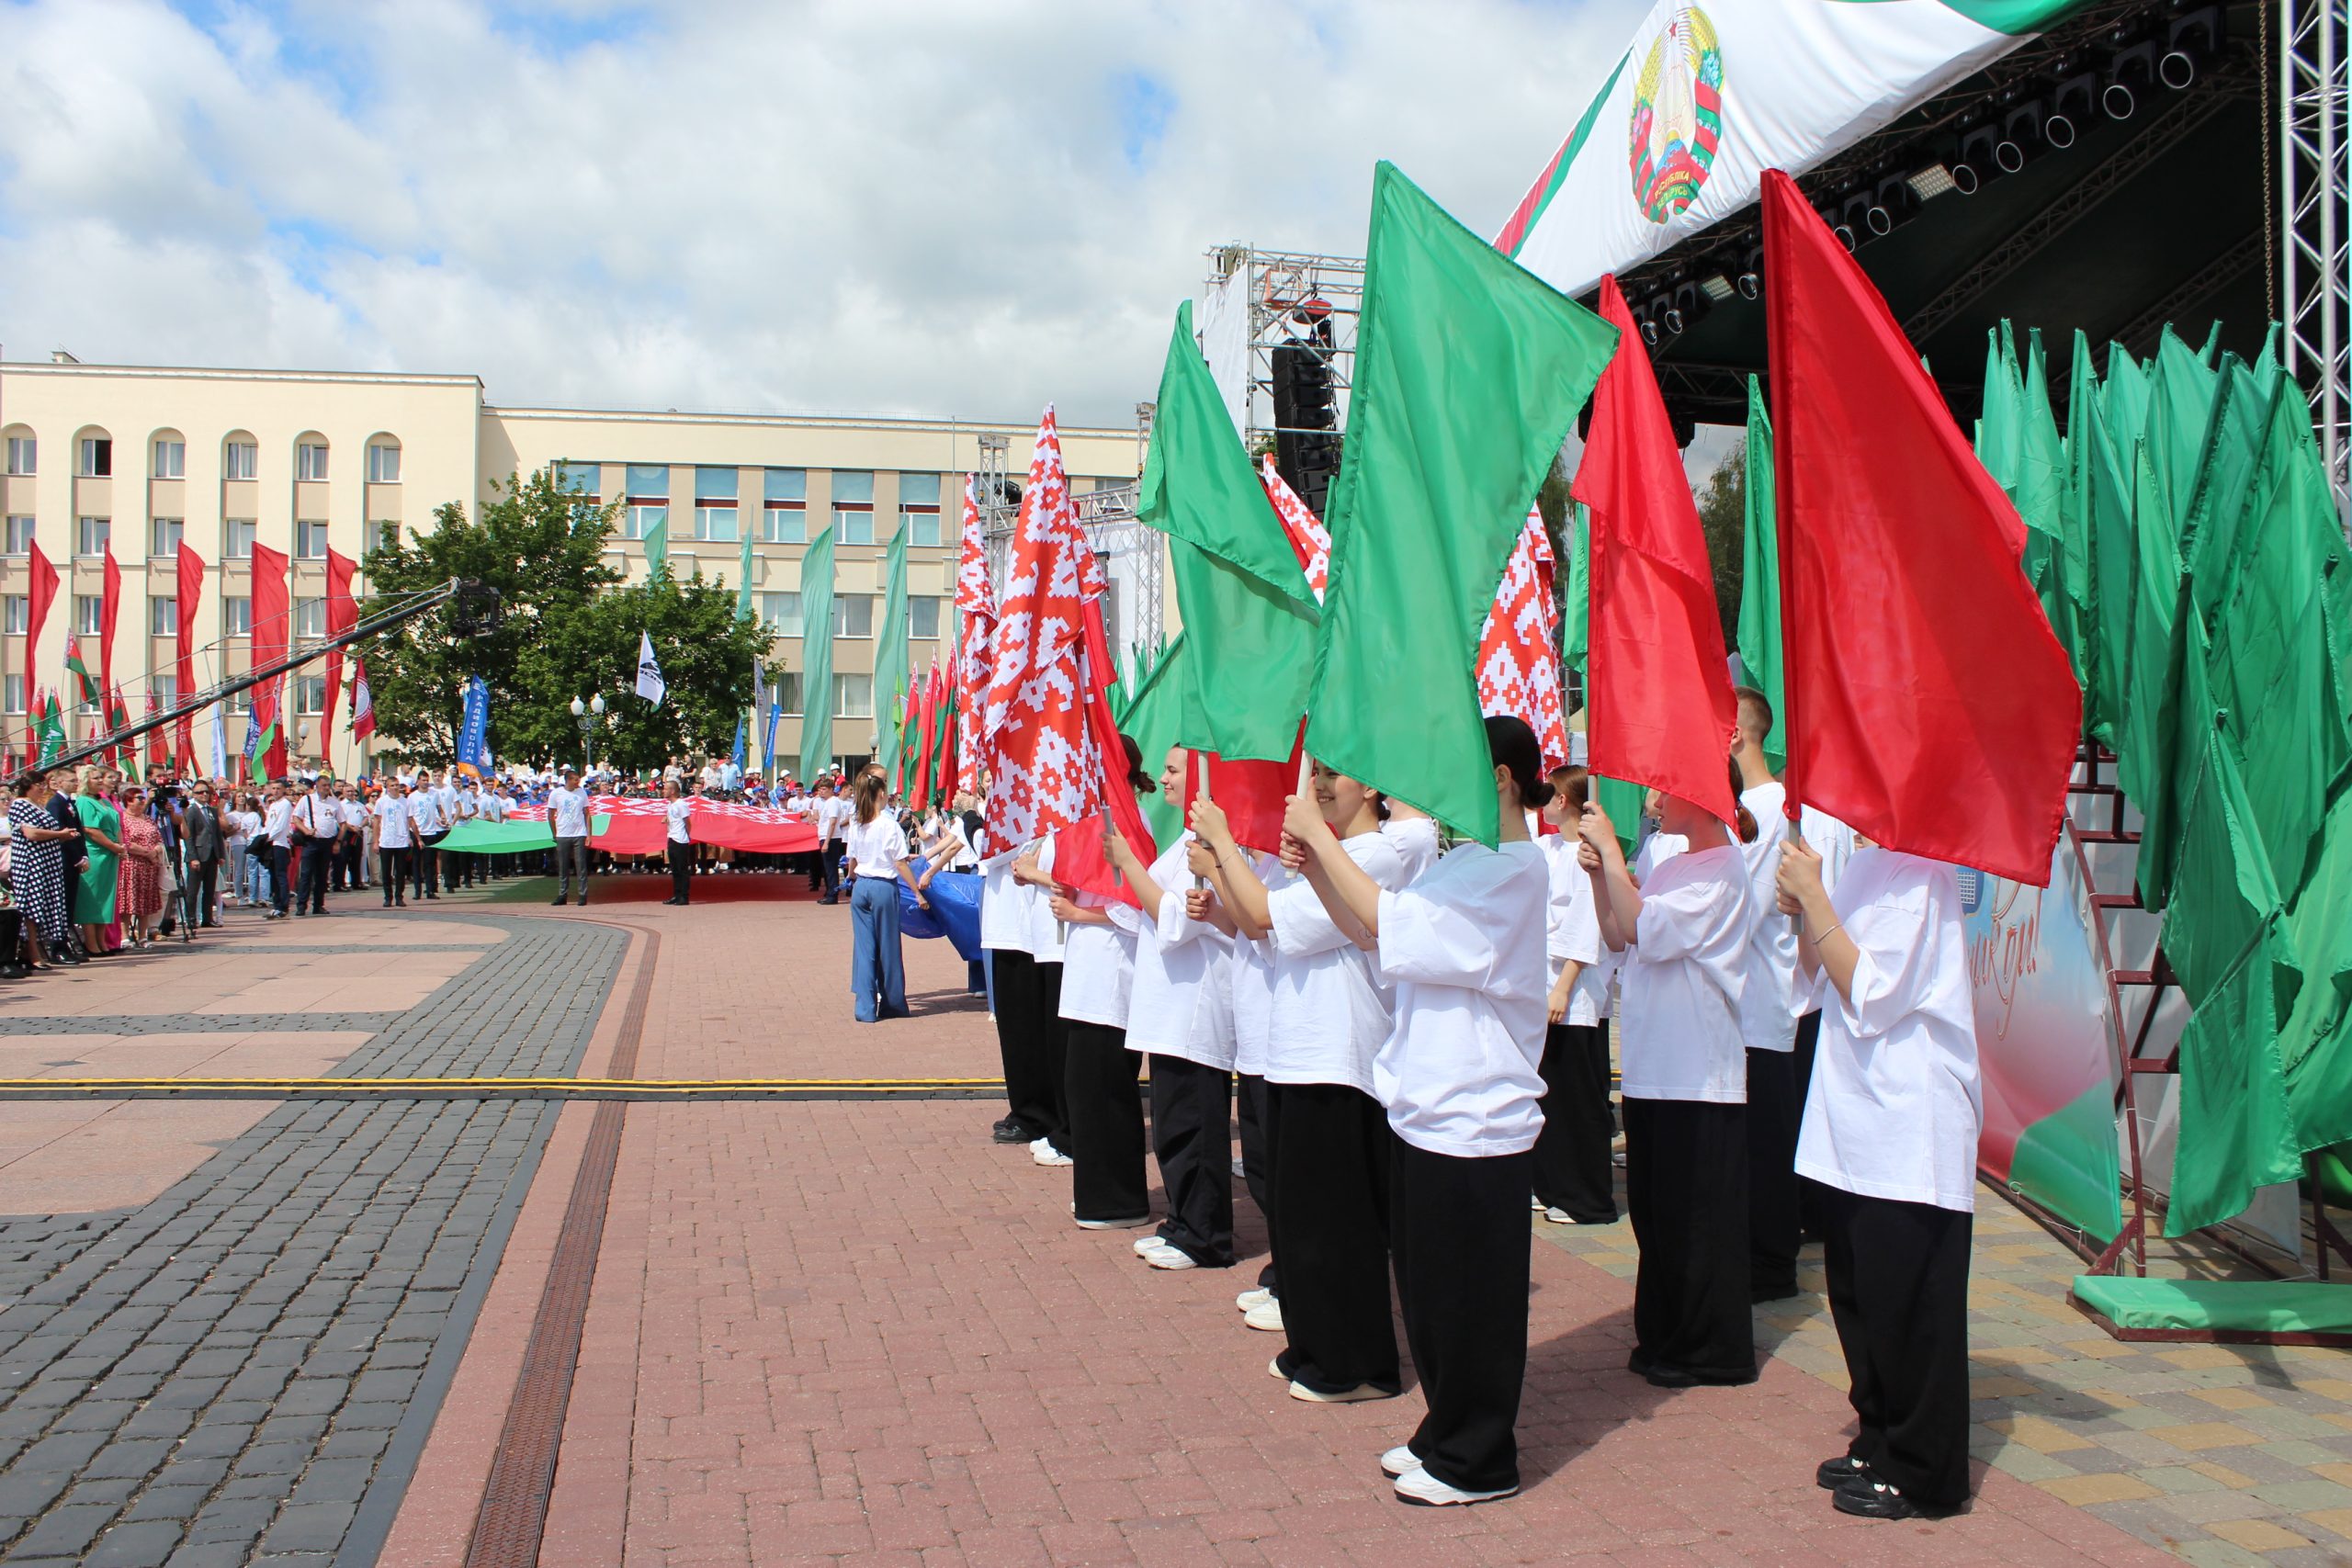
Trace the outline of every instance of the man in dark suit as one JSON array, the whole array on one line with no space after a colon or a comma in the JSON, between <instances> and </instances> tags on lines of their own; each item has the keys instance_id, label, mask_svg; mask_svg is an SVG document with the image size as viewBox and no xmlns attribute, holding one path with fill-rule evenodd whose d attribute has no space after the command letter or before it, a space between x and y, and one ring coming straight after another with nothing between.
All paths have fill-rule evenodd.
<instances>
[{"instance_id":1,"label":"man in dark suit","mask_svg":"<svg viewBox=\"0 0 2352 1568\"><path fill-rule=\"evenodd\" d=\"M188 903L204 927L218 927L217 887L219 867L225 851L218 804L210 783L201 780L193 782L179 811L186 872L192 896Z\"/></svg>"}]
</instances>

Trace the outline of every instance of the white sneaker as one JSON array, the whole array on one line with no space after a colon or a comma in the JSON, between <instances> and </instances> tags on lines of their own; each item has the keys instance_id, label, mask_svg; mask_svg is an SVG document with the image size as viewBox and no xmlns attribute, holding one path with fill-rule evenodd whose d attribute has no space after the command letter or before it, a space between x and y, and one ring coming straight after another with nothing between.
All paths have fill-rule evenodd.
<instances>
[{"instance_id":1,"label":"white sneaker","mask_svg":"<svg viewBox=\"0 0 2352 1568\"><path fill-rule=\"evenodd\" d=\"M1045 1137L1041 1136L1031 1141L1027 1145L1031 1153L1035 1156L1049 1146L1049 1140Z\"/></svg>"},{"instance_id":2,"label":"white sneaker","mask_svg":"<svg viewBox=\"0 0 2352 1568\"><path fill-rule=\"evenodd\" d=\"M1268 1375L1273 1379L1286 1383L1290 1382L1289 1376L1281 1369L1278 1357L1270 1360L1267 1367Z\"/></svg>"},{"instance_id":3,"label":"white sneaker","mask_svg":"<svg viewBox=\"0 0 2352 1568\"><path fill-rule=\"evenodd\" d=\"M1033 1162L1039 1167L1049 1168L1066 1168L1075 1164L1072 1157L1057 1150L1047 1142L1033 1153Z\"/></svg>"},{"instance_id":4,"label":"white sneaker","mask_svg":"<svg viewBox=\"0 0 2352 1568\"><path fill-rule=\"evenodd\" d=\"M1505 1498L1513 1495L1521 1489L1517 1486L1485 1492L1466 1491L1453 1487L1430 1475L1425 1468L1416 1468L1395 1479L1395 1492L1400 1501L1416 1506L1433 1506L1470 1505Z\"/></svg>"},{"instance_id":5,"label":"white sneaker","mask_svg":"<svg viewBox=\"0 0 2352 1568\"><path fill-rule=\"evenodd\" d=\"M1544 1216L1548 1223L1555 1224L1569 1224L1574 1223L1572 1216L1563 1210L1554 1206L1544 1209Z\"/></svg>"},{"instance_id":6,"label":"white sneaker","mask_svg":"<svg viewBox=\"0 0 2352 1568\"><path fill-rule=\"evenodd\" d=\"M1367 1383L1345 1392L1327 1393L1313 1389L1295 1380L1289 1386L1290 1397L1303 1402L1337 1404L1381 1400L1398 1397L1398 1393Z\"/></svg>"},{"instance_id":7,"label":"white sneaker","mask_svg":"<svg viewBox=\"0 0 2352 1568\"><path fill-rule=\"evenodd\" d=\"M1279 1299L1272 1299L1251 1308L1244 1315L1245 1325L1251 1329L1265 1332L1283 1332L1283 1325Z\"/></svg>"},{"instance_id":8,"label":"white sneaker","mask_svg":"<svg viewBox=\"0 0 2352 1568\"><path fill-rule=\"evenodd\" d=\"M1401 1444L1385 1452L1380 1458L1380 1464L1384 1473L1394 1480L1421 1467L1421 1461L1407 1444Z\"/></svg>"},{"instance_id":9,"label":"white sneaker","mask_svg":"<svg viewBox=\"0 0 2352 1568\"><path fill-rule=\"evenodd\" d=\"M1147 1256L1151 1252L1168 1245L1161 1236L1155 1233L1136 1240L1133 1245L1135 1252L1139 1256Z\"/></svg>"},{"instance_id":10,"label":"white sneaker","mask_svg":"<svg viewBox=\"0 0 2352 1568\"><path fill-rule=\"evenodd\" d=\"M1240 1157L1234 1157L1230 1163L1231 1175L1238 1179L1245 1177L1244 1162Z\"/></svg>"},{"instance_id":11,"label":"white sneaker","mask_svg":"<svg viewBox=\"0 0 2352 1568\"><path fill-rule=\"evenodd\" d=\"M1540 1198L1531 1193L1531 1204L1532 1211L1543 1212L1546 1206Z\"/></svg>"},{"instance_id":12,"label":"white sneaker","mask_svg":"<svg viewBox=\"0 0 2352 1568\"><path fill-rule=\"evenodd\" d=\"M1245 1291L1237 1295L1235 1303L1237 1309L1246 1313L1274 1299L1272 1292L1262 1287Z\"/></svg>"},{"instance_id":13,"label":"white sneaker","mask_svg":"<svg viewBox=\"0 0 2352 1568\"><path fill-rule=\"evenodd\" d=\"M1197 1260L1179 1247L1164 1243L1153 1250L1143 1255L1146 1262L1154 1269L1171 1270L1190 1269L1198 1267Z\"/></svg>"},{"instance_id":14,"label":"white sneaker","mask_svg":"<svg viewBox=\"0 0 2352 1568\"><path fill-rule=\"evenodd\" d=\"M1152 1217L1148 1213L1137 1216L1109 1219L1079 1219L1074 1222L1080 1229L1094 1230L1131 1229L1152 1224Z\"/></svg>"}]
</instances>

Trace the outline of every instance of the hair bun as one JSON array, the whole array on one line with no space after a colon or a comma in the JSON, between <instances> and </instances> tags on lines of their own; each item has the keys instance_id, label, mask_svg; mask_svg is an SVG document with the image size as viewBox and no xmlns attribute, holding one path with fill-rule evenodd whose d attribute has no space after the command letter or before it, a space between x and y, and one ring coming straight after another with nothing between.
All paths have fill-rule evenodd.
<instances>
[{"instance_id":1,"label":"hair bun","mask_svg":"<svg viewBox=\"0 0 2352 1568\"><path fill-rule=\"evenodd\" d=\"M1540 809L1549 804L1555 798L1555 791L1548 782L1538 782L1522 795L1522 804L1530 808Z\"/></svg>"}]
</instances>

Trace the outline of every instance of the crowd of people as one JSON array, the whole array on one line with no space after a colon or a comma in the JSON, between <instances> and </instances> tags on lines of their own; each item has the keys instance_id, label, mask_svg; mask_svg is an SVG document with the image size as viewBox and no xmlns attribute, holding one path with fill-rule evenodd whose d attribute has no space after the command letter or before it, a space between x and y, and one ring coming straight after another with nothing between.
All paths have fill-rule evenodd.
<instances>
[{"instance_id":1,"label":"crowd of people","mask_svg":"<svg viewBox=\"0 0 2352 1568\"><path fill-rule=\"evenodd\" d=\"M1838 1510L1878 1519L1942 1516L1968 1500L1965 1300L1980 1097L1960 897L1952 867L1875 846L1808 807L1793 829L1762 745L1774 719L1762 694L1744 689L1727 772L1736 817L1653 790L1632 856L1577 767L1544 769L1532 731L1516 717L1487 720L1501 839L1445 848L1430 818L1320 764L1286 809L1278 852L1245 847L1215 801L1194 798L1183 834L1148 863L1113 832L1104 851L1140 907L1057 881L1053 843L983 846L981 925L1010 1108L993 1136L1070 1177L1070 1220L1082 1231L1139 1230L1137 1263L1162 1271L1233 1266L1235 1176L1264 1216L1270 1259L1235 1301L1247 1328L1280 1337L1267 1372L1309 1404L1387 1400L1404 1389L1390 1287L1427 1404L1424 1418L1378 1461L1406 1503L1484 1504L1520 1487L1515 1428L1527 1359L1531 1224L1615 1222L1617 1166L1640 1255L1628 1369L1662 1391L1756 1381L1752 1304L1795 1294L1800 1246L1822 1242L1828 1300L1849 1368L1859 1436L1815 1472ZM910 877L912 862L861 792L852 850L861 884ZM1133 786L1181 793L1192 757L1173 749L1152 779L1129 742ZM891 1003L862 961L854 980L860 1019ZM1165 1208L1153 1215L1146 1159L1158 1161ZM1611 1023L1623 1080L1611 1100Z\"/></svg>"}]
</instances>

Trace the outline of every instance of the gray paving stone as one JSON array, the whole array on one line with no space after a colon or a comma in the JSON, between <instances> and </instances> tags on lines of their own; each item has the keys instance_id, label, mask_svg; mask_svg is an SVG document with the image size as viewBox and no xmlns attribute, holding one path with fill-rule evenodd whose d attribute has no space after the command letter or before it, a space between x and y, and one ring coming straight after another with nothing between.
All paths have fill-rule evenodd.
<instances>
[{"instance_id":1,"label":"gray paving stone","mask_svg":"<svg viewBox=\"0 0 2352 1568\"><path fill-rule=\"evenodd\" d=\"M85 1561L88 1568L161 1568L179 1544L183 1529L177 1523L167 1519L118 1523L95 1543Z\"/></svg>"}]
</instances>

